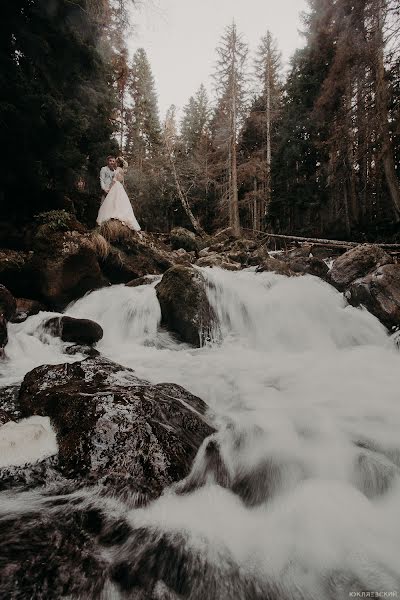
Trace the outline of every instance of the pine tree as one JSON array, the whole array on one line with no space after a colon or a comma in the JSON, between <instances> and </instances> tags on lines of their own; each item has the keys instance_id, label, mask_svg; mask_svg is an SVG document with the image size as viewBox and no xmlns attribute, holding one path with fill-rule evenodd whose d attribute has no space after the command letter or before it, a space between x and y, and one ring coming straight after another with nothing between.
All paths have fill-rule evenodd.
<instances>
[{"instance_id":1,"label":"pine tree","mask_svg":"<svg viewBox=\"0 0 400 600\"><path fill-rule=\"evenodd\" d=\"M217 85L218 98L219 97L215 123L218 130L216 137L219 148L225 146L227 155L228 169L228 182L229 224L235 234L240 235L241 228L240 223L238 195L237 156L237 149L238 135L244 112L246 95L245 84L245 72L248 49L237 29L236 24L232 23L226 30L217 49L217 65L214 77Z\"/></svg>"},{"instance_id":2,"label":"pine tree","mask_svg":"<svg viewBox=\"0 0 400 600\"><path fill-rule=\"evenodd\" d=\"M144 49L140 48L134 53L129 79L129 88L132 106L127 112L126 154L130 157L130 162L142 169L144 162L154 157L159 148L161 139L161 130L158 113L157 97L151 67Z\"/></svg>"},{"instance_id":3,"label":"pine tree","mask_svg":"<svg viewBox=\"0 0 400 600\"><path fill-rule=\"evenodd\" d=\"M102 30L92 16L90 3L85 0L68 1L60 0L53 2L50 10L45 2L37 0L14 0L3 7L0 25L0 82L2 93L0 108L0 119L2 123L2 143L11 157L19 157L10 162L2 183L1 205L10 211L16 210L20 219L25 214L34 214L43 208L53 206L75 188L77 179L84 169L94 174L97 188L99 163L110 150L112 129L109 121L115 102L110 84L110 71L102 55L98 50L102 40Z\"/></svg>"},{"instance_id":4,"label":"pine tree","mask_svg":"<svg viewBox=\"0 0 400 600\"><path fill-rule=\"evenodd\" d=\"M272 152L276 145L276 125L280 114L282 102L281 56L276 43L269 31L262 39L259 47L255 64L256 75L261 92L257 95L253 102L242 132L241 149L241 162L240 167L241 179L245 181L246 192L244 197L248 202L252 217L250 225L257 231L264 227L271 201L272 187Z\"/></svg>"},{"instance_id":5,"label":"pine tree","mask_svg":"<svg viewBox=\"0 0 400 600\"><path fill-rule=\"evenodd\" d=\"M181 139L187 151L192 152L197 148L206 132L210 118L210 110L207 92L203 84L202 84L196 94L190 98L188 103L183 110L183 117L181 123Z\"/></svg>"}]
</instances>

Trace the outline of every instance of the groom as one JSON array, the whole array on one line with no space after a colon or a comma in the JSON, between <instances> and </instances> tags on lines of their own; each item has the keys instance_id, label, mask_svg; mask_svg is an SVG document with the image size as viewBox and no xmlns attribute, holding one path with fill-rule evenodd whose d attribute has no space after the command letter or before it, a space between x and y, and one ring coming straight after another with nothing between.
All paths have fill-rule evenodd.
<instances>
[{"instance_id":1,"label":"groom","mask_svg":"<svg viewBox=\"0 0 400 600\"><path fill-rule=\"evenodd\" d=\"M107 165L102 167L100 171L100 183L102 190L101 204L103 202L111 187L113 181L115 168L116 168L116 158L113 156L107 156Z\"/></svg>"}]
</instances>

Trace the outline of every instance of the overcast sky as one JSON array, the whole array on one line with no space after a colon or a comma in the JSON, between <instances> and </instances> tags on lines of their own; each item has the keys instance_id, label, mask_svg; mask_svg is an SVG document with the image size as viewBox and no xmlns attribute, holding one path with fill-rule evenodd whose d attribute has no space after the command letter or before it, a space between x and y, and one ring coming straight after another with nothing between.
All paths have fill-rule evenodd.
<instances>
[{"instance_id":1,"label":"overcast sky","mask_svg":"<svg viewBox=\"0 0 400 600\"><path fill-rule=\"evenodd\" d=\"M235 19L238 29L242 32L252 51L256 48L262 35L269 29L277 39L285 61L289 59L296 48L304 45L299 30L301 26L300 13L306 6L306 0L146 0L140 10L135 10L134 16L135 28L130 38L130 48L131 52L140 47L145 48L151 64L156 83L161 116L163 117L169 105L174 104L181 108L186 104L188 99L203 82L210 91L213 83L210 78L215 60L215 49L226 26Z\"/></svg>"}]
</instances>

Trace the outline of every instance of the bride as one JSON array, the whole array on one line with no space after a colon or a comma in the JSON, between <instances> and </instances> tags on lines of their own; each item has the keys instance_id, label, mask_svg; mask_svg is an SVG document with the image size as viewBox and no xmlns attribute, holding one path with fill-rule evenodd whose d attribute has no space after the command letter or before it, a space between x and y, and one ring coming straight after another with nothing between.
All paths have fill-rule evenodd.
<instances>
[{"instance_id":1,"label":"bride","mask_svg":"<svg viewBox=\"0 0 400 600\"><path fill-rule=\"evenodd\" d=\"M123 185L124 181L124 170L128 165L122 157L117 158L117 167L114 172L114 176L112 185L100 208L97 218L97 224L99 225L111 219L118 220L131 229L135 231L140 231L141 227L135 217L131 203Z\"/></svg>"}]
</instances>

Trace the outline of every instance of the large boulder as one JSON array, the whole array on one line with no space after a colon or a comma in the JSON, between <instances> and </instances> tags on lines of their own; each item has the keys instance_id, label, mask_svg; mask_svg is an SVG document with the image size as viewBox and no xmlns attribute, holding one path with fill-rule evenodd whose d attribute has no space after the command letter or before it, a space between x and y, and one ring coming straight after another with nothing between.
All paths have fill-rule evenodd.
<instances>
[{"instance_id":1,"label":"large boulder","mask_svg":"<svg viewBox=\"0 0 400 600\"><path fill-rule=\"evenodd\" d=\"M162 316L162 323L179 336L183 341L199 348L209 337L216 324L215 314L208 300L206 289L206 280L200 271L192 267L176 266L167 271L164 275L160 283L156 286L157 296L160 304Z\"/></svg>"},{"instance_id":2,"label":"large boulder","mask_svg":"<svg viewBox=\"0 0 400 600\"><path fill-rule=\"evenodd\" d=\"M36 240L36 250L31 262L31 266L35 274L37 295L30 296L44 301L50 308L63 309L68 303L81 297L90 291L109 285L109 281L104 276L101 270L96 252L87 235L74 231L65 232L58 232L48 236L45 241L41 236Z\"/></svg>"},{"instance_id":3,"label":"large boulder","mask_svg":"<svg viewBox=\"0 0 400 600\"><path fill-rule=\"evenodd\" d=\"M92 320L86 319L80 319L67 316L63 316L59 317L54 317L45 322L43 326L46 331L57 337L60 337L63 342L73 342L80 345L91 345L102 339L103 335L103 330L101 326Z\"/></svg>"},{"instance_id":4,"label":"large boulder","mask_svg":"<svg viewBox=\"0 0 400 600\"><path fill-rule=\"evenodd\" d=\"M192 232L182 227L177 227L171 230L170 235L171 246L173 250L183 249L189 252L193 251L198 253L199 247L196 235Z\"/></svg>"},{"instance_id":5,"label":"large boulder","mask_svg":"<svg viewBox=\"0 0 400 600\"><path fill-rule=\"evenodd\" d=\"M365 277L358 279L351 284L345 294L348 301L354 306L364 306L386 326L389 328L400 326L400 264L385 264Z\"/></svg>"},{"instance_id":6,"label":"large boulder","mask_svg":"<svg viewBox=\"0 0 400 600\"><path fill-rule=\"evenodd\" d=\"M188 475L194 458L203 440L214 431L205 416L207 408L204 402L175 384L163 384L153 385L136 377L133 371L103 358L98 357L71 364L38 367L26 375L20 390L19 401L23 417L34 415L49 416L57 435L59 449L57 469L66 477L91 483L102 483L110 493L136 493L141 502L158 497L166 487Z\"/></svg>"},{"instance_id":7,"label":"large boulder","mask_svg":"<svg viewBox=\"0 0 400 600\"><path fill-rule=\"evenodd\" d=\"M16 302L14 296L10 292L5 286L0 284L0 314L4 316L5 320L10 321L14 317L16 310Z\"/></svg>"},{"instance_id":8,"label":"large boulder","mask_svg":"<svg viewBox=\"0 0 400 600\"><path fill-rule=\"evenodd\" d=\"M393 263L393 259L380 247L372 244L363 244L352 249L336 259L329 273L329 282L341 291L344 291L351 283L357 279L362 278L378 268L384 265Z\"/></svg>"}]
</instances>

